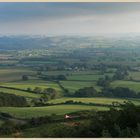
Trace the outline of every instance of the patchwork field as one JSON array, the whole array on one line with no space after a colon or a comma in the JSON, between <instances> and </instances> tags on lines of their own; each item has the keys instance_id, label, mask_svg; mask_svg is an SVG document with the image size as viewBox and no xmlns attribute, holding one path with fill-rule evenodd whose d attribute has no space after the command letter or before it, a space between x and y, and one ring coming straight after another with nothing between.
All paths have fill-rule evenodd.
<instances>
[{"instance_id":1,"label":"patchwork field","mask_svg":"<svg viewBox=\"0 0 140 140\"><path fill-rule=\"evenodd\" d=\"M28 118L42 116L54 114L64 114L77 111L84 110L106 110L109 108L105 107L82 105L53 105L55 106L37 107L21 107L23 108L15 107L2 107L0 108L0 112L5 112L17 117ZM32 75L35 73L34 72L30 70L21 69L15 70L17 69L1 69L0 71L0 75L2 78L1 86L11 87L19 89L24 89L31 88L32 90L36 87L38 87L42 88L42 90L46 88L53 88L57 90L60 94L61 96L62 90L56 82L44 81L34 76L29 79L30 80L24 81L21 80L21 76L24 74ZM71 92L75 92L77 90L81 88L88 87L92 86L96 88L96 90L100 91L101 87L96 86L96 82L99 78L105 76L99 74L99 71L72 72L72 73L65 71L48 71L47 74L52 75L66 74L67 76L67 80L65 81L60 81L63 86ZM140 105L140 100L138 99L128 99L108 98L68 98L61 97L63 98L53 99L55 100L50 100L49 103L62 103L71 100L79 102L88 103L107 104L111 104L115 101L121 103L128 100L132 102L137 105ZM131 81L125 81L119 80L111 83L112 88L113 87L128 87L138 92L140 89L140 83ZM8 93L26 97L27 98L38 98L41 96L38 94L36 94L22 91L4 88L0 88L0 91ZM137 77L138 73L133 73L132 77ZM112 75L110 72L108 75ZM5 81L2 79L5 78Z\"/></svg>"}]
</instances>

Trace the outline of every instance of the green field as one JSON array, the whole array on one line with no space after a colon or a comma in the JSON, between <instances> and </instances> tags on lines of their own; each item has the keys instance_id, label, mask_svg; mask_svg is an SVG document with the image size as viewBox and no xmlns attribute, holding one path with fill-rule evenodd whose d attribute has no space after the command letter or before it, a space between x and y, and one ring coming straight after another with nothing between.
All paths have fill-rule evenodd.
<instances>
[{"instance_id":1,"label":"green field","mask_svg":"<svg viewBox=\"0 0 140 140\"><path fill-rule=\"evenodd\" d=\"M92 70L94 71L51 71L43 72L43 74L50 75L62 75L60 74L66 75L67 79L67 80L78 81L96 81L100 78L106 76L104 75L112 76L112 73L105 73L105 75L100 74L100 72L96 70Z\"/></svg>"},{"instance_id":2,"label":"green field","mask_svg":"<svg viewBox=\"0 0 140 140\"><path fill-rule=\"evenodd\" d=\"M113 104L111 103L115 101L116 102L123 103L125 101L130 101L137 105L140 105L140 99L126 99L112 98L107 98L95 97L93 98L62 98L48 101L50 102L48 103L63 103L69 100L71 100L79 102L79 101L85 103L91 103L106 104Z\"/></svg>"},{"instance_id":3,"label":"green field","mask_svg":"<svg viewBox=\"0 0 140 140\"><path fill-rule=\"evenodd\" d=\"M100 78L104 77L105 75L98 74L97 71L96 73L88 74L75 74L68 76L67 75L67 80L78 81L96 81ZM110 74L105 74L111 77L112 76L111 72Z\"/></svg>"},{"instance_id":4,"label":"green field","mask_svg":"<svg viewBox=\"0 0 140 140\"><path fill-rule=\"evenodd\" d=\"M113 82L109 85L112 87L126 87L131 89L137 92L139 92L140 90L140 82L126 81L118 80Z\"/></svg>"},{"instance_id":5,"label":"green field","mask_svg":"<svg viewBox=\"0 0 140 140\"><path fill-rule=\"evenodd\" d=\"M106 110L109 108L105 107L99 107L84 105L57 105L55 106L39 107L21 107L23 108L19 107L0 107L0 112L3 112L8 113L16 117L27 118L42 116L54 114L64 114L77 111L84 110Z\"/></svg>"},{"instance_id":6,"label":"green field","mask_svg":"<svg viewBox=\"0 0 140 140\"><path fill-rule=\"evenodd\" d=\"M129 72L129 77L128 75L129 79L131 76L133 80L135 80L140 81L140 72Z\"/></svg>"},{"instance_id":7,"label":"green field","mask_svg":"<svg viewBox=\"0 0 140 140\"><path fill-rule=\"evenodd\" d=\"M95 87L95 89L99 91L100 89L100 87L96 86L96 83L94 82L86 82L72 81L61 81L61 84L67 89L71 92L75 92L77 90L81 88L87 87L91 87L91 86Z\"/></svg>"},{"instance_id":8,"label":"green field","mask_svg":"<svg viewBox=\"0 0 140 140\"><path fill-rule=\"evenodd\" d=\"M6 94L7 93L16 95L21 96L28 98L38 98L41 96L38 94L36 94L28 92L16 90L12 89L2 88L0 86L0 92L4 92Z\"/></svg>"},{"instance_id":9,"label":"green field","mask_svg":"<svg viewBox=\"0 0 140 140\"><path fill-rule=\"evenodd\" d=\"M39 79L36 74L32 70L26 69L14 69L16 68L11 69L7 69L6 68L0 70L0 76L2 76L1 82L0 85L3 86L26 90L27 88L31 88L32 90L36 87L40 87L42 90L46 88L54 88L59 93L57 97L63 96L62 95L62 90L56 82L46 81ZM27 118L34 117L49 115L53 114L62 114L83 110L105 110L109 109L107 107L103 107L86 105L53 105L55 106L35 107L1 107L0 110L1 112L5 112L17 117ZM105 76L99 74L99 71L47 71L49 72L45 72L45 74L50 75L54 75L65 74L68 80L64 81L60 81L63 87L69 90L69 92L74 92L81 88L94 86L97 91L100 91L101 87L96 86L96 82L99 78ZM49 103L62 103L69 100L78 101L85 103L109 104L113 104L111 103L115 101L121 103L128 100L127 99L109 98L68 98L61 97L63 98L59 98L52 100L50 100ZM136 82L128 81L123 81L119 80L111 83L112 88L113 87L118 87L116 86L127 87L133 89L136 91L140 91L140 83ZM19 96L23 96L27 98L38 98L41 96L38 94L36 94L18 90L4 88L0 88L0 91L7 93L14 94ZM25 74L30 75L29 80L25 81L21 80L21 78L23 74ZM131 101L136 105L140 105L140 100L138 99L129 99ZM112 73L108 73L107 75L112 76Z\"/></svg>"},{"instance_id":10,"label":"green field","mask_svg":"<svg viewBox=\"0 0 140 140\"><path fill-rule=\"evenodd\" d=\"M25 89L30 88L33 90L35 87L40 87L42 90L46 88L53 88L59 93L58 96L60 96L62 91L62 90L57 83L53 82L49 82L41 80L37 79L39 80L35 79L37 80L33 79L35 80L22 81L16 82L9 82L1 84L3 86L16 88L21 89L27 90Z\"/></svg>"},{"instance_id":11,"label":"green field","mask_svg":"<svg viewBox=\"0 0 140 140\"><path fill-rule=\"evenodd\" d=\"M21 89L25 89L29 88L34 89L35 87L39 87L44 89L45 88L53 88L57 90L57 91L61 91L60 87L54 82L49 82L45 81L47 82L40 80L30 80L25 82L23 81L15 82L0 84L3 86L12 87Z\"/></svg>"},{"instance_id":12,"label":"green field","mask_svg":"<svg viewBox=\"0 0 140 140\"><path fill-rule=\"evenodd\" d=\"M25 68L0 68L0 82L4 83L2 82L16 81L21 80L22 76L23 75L27 74L28 75L34 75L35 73L35 72L29 69Z\"/></svg>"},{"instance_id":13,"label":"green field","mask_svg":"<svg viewBox=\"0 0 140 140\"><path fill-rule=\"evenodd\" d=\"M104 76L102 75L71 75L73 76L68 76L67 78L68 80L77 81L96 81L100 78Z\"/></svg>"}]
</instances>

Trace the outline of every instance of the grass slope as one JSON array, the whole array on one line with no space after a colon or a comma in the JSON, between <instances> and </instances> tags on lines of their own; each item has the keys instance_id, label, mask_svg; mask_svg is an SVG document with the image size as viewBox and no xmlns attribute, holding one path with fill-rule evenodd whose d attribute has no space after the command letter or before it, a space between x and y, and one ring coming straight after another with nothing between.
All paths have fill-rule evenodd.
<instances>
[{"instance_id":1,"label":"grass slope","mask_svg":"<svg viewBox=\"0 0 140 140\"><path fill-rule=\"evenodd\" d=\"M19 96L23 96L29 98L38 98L41 96L38 94L36 94L28 92L16 90L12 89L2 88L0 86L0 92L4 92L6 95L6 93L13 94Z\"/></svg>"},{"instance_id":2,"label":"grass slope","mask_svg":"<svg viewBox=\"0 0 140 140\"><path fill-rule=\"evenodd\" d=\"M54 82L50 82L39 80L30 80L26 81L22 81L16 82L12 82L1 84L1 85L5 86L18 88L21 89L26 89L30 87L32 89L34 89L36 87L40 87L44 89L45 88L53 88L59 91L61 91L60 87Z\"/></svg>"},{"instance_id":3,"label":"grass slope","mask_svg":"<svg viewBox=\"0 0 140 140\"><path fill-rule=\"evenodd\" d=\"M91 103L106 104L112 104L112 102L117 101L115 102L123 103L125 101L130 101L137 105L140 105L140 99L126 99L112 98L105 98L99 97L96 97L92 98L62 98L51 100L50 99L49 103L61 103L65 102L69 100L71 100L79 102L80 101L84 103Z\"/></svg>"},{"instance_id":4,"label":"grass slope","mask_svg":"<svg viewBox=\"0 0 140 140\"><path fill-rule=\"evenodd\" d=\"M92 110L90 109L97 110L106 110L109 108L105 107L98 107L94 106L80 105L57 105L55 106L39 107L21 107L23 108L19 107L2 107L0 108L0 112L3 112L8 113L14 116L24 118L28 118L42 116L54 114L63 114L77 111L84 110Z\"/></svg>"}]
</instances>

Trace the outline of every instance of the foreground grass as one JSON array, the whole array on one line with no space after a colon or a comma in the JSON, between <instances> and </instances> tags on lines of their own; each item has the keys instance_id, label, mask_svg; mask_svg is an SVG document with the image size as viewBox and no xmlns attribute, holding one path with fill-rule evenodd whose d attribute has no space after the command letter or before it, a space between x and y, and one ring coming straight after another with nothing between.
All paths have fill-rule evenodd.
<instances>
[{"instance_id":1,"label":"foreground grass","mask_svg":"<svg viewBox=\"0 0 140 140\"><path fill-rule=\"evenodd\" d=\"M118 80L113 82L109 85L112 87L126 87L131 89L137 92L139 92L140 90L140 82L126 81L120 80Z\"/></svg>"},{"instance_id":2,"label":"foreground grass","mask_svg":"<svg viewBox=\"0 0 140 140\"><path fill-rule=\"evenodd\" d=\"M140 105L140 99L127 99L113 98L103 98L99 97L98 99L98 97L90 98L69 98L65 97L67 98L62 98L51 100L50 99L49 103L63 103L67 101L71 100L79 102L79 101L85 103L91 103L106 104L112 104L112 102L116 102L123 103L125 101L130 101L137 105Z\"/></svg>"},{"instance_id":3,"label":"foreground grass","mask_svg":"<svg viewBox=\"0 0 140 140\"><path fill-rule=\"evenodd\" d=\"M2 107L0 108L0 112L3 112L8 113L16 117L27 118L36 117L48 115L55 114L59 115L73 112L77 111L86 110L107 110L110 108L104 107L89 106L87 105L57 105L53 106L39 107L21 107L23 108L19 107Z\"/></svg>"}]
</instances>

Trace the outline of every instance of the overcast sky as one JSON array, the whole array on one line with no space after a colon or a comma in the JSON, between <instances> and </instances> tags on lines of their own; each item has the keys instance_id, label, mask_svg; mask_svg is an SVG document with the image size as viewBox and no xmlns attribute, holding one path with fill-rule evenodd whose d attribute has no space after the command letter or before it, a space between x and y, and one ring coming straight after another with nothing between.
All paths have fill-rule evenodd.
<instances>
[{"instance_id":1,"label":"overcast sky","mask_svg":"<svg viewBox=\"0 0 140 140\"><path fill-rule=\"evenodd\" d=\"M37 34L44 35L67 35L71 34L86 35L102 34L111 33L129 33L133 32L140 33L140 3L0 3L0 34L6 35L9 34L13 35L22 34L39 35Z\"/></svg>"}]
</instances>

